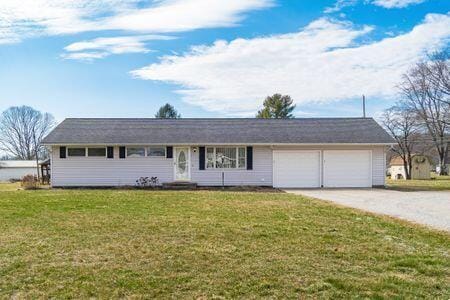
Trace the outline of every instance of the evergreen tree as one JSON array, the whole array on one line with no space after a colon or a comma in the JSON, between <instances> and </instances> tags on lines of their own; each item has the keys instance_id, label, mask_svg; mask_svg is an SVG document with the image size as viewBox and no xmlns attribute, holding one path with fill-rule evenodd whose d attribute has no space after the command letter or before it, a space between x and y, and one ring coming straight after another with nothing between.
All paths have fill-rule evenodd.
<instances>
[{"instance_id":1,"label":"evergreen tree","mask_svg":"<svg viewBox=\"0 0 450 300\"><path fill-rule=\"evenodd\" d=\"M292 98L288 95L275 94L272 96L268 96L264 101L263 105L263 109L259 110L256 116L258 118L266 118L283 119L294 118L292 112L295 108Z\"/></svg>"},{"instance_id":2,"label":"evergreen tree","mask_svg":"<svg viewBox=\"0 0 450 300\"><path fill-rule=\"evenodd\" d=\"M155 116L155 118L166 119L174 119L181 118L181 115L179 114L178 113L174 107L168 103L164 104L166 105L161 106Z\"/></svg>"}]
</instances>

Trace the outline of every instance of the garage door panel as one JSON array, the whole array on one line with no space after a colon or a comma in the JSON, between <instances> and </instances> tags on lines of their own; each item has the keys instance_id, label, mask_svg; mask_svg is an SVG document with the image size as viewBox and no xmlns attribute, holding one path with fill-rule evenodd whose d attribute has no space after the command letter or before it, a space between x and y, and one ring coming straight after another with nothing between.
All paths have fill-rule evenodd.
<instances>
[{"instance_id":1,"label":"garage door panel","mask_svg":"<svg viewBox=\"0 0 450 300\"><path fill-rule=\"evenodd\" d=\"M273 178L275 187L291 188L304 187L320 187L320 151L305 151L283 150L273 152L274 157L273 161L274 165Z\"/></svg>"},{"instance_id":2,"label":"garage door panel","mask_svg":"<svg viewBox=\"0 0 450 300\"><path fill-rule=\"evenodd\" d=\"M371 150L346 150L344 151L332 150L330 151L324 151L323 158L323 173L324 187L372 187L371 154Z\"/></svg>"}]
</instances>

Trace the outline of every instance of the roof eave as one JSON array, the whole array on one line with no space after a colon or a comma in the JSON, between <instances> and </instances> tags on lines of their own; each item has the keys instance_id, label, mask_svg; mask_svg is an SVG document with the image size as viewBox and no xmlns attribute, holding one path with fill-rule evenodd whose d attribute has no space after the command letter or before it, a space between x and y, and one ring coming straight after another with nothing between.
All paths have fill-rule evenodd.
<instances>
[{"instance_id":1,"label":"roof eave","mask_svg":"<svg viewBox=\"0 0 450 300\"><path fill-rule=\"evenodd\" d=\"M57 143L42 143L42 145L47 146L97 146L101 145L108 146L119 146L140 145L144 146L149 145L163 145L167 146L178 145L188 146L209 145L243 145L266 146L311 146L334 145L338 146L341 145L358 145L367 146L371 145L382 146L390 146L395 144L395 142L369 143L250 143L210 143L206 142L194 143L72 143L74 142L66 143L59 142Z\"/></svg>"}]
</instances>

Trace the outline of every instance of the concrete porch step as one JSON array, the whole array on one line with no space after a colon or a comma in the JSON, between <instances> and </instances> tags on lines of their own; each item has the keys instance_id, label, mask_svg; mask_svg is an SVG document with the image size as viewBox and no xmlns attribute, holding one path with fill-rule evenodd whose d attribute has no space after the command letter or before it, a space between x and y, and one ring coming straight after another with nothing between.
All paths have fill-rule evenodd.
<instances>
[{"instance_id":1,"label":"concrete porch step","mask_svg":"<svg viewBox=\"0 0 450 300\"><path fill-rule=\"evenodd\" d=\"M179 181L181 182L176 181L178 182L171 182L163 183L162 186L163 189L174 190L184 190L193 189L197 188L197 183L193 182L187 182Z\"/></svg>"}]
</instances>

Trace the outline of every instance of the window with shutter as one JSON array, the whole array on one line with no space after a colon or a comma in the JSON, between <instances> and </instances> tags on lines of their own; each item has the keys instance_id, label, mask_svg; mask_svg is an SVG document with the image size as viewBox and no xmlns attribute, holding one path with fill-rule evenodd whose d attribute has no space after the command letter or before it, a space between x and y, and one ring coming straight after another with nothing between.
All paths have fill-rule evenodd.
<instances>
[{"instance_id":1,"label":"window with shutter","mask_svg":"<svg viewBox=\"0 0 450 300\"><path fill-rule=\"evenodd\" d=\"M121 159L125 159L126 153L126 147L122 146L120 147L119 148L119 158Z\"/></svg>"},{"instance_id":2,"label":"window with shutter","mask_svg":"<svg viewBox=\"0 0 450 300\"><path fill-rule=\"evenodd\" d=\"M60 157L61 159L65 159L66 157L66 147L62 146L59 148L60 152Z\"/></svg>"},{"instance_id":3,"label":"window with shutter","mask_svg":"<svg viewBox=\"0 0 450 300\"><path fill-rule=\"evenodd\" d=\"M114 158L114 147L109 146L108 148L107 146L107 158L112 159Z\"/></svg>"},{"instance_id":4,"label":"window with shutter","mask_svg":"<svg viewBox=\"0 0 450 300\"><path fill-rule=\"evenodd\" d=\"M253 168L253 148L252 146L248 146L246 150L247 150L247 170L252 170Z\"/></svg>"},{"instance_id":5,"label":"window with shutter","mask_svg":"<svg viewBox=\"0 0 450 300\"><path fill-rule=\"evenodd\" d=\"M171 146L167 146L166 149L166 158L173 158L173 147Z\"/></svg>"}]
</instances>

